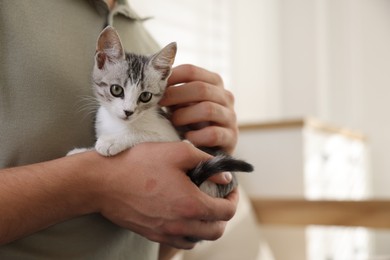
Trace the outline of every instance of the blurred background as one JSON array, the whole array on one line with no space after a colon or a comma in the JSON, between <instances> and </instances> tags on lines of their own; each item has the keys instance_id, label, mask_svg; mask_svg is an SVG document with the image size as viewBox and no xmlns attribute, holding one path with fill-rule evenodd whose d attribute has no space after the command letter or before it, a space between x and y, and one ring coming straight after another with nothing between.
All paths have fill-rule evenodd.
<instances>
[{"instance_id":1,"label":"blurred background","mask_svg":"<svg viewBox=\"0 0 390 260\"><path fill-rule=\"evenodd\" d=\"M390 195L390 81L390 1L385 0L166 0L130 0L130 5L143 17L152 17L144 24L162 46L173 41L178 42L178 55L175 64L192 63L219 73L223 76L226 87L234 93L236 98L236 109L243 136L236 153L255 162L258 176L242 182L253 183L247 188L250 196L279 197L304 197L310 199L360 199L375 198L388 199ZM390 259L390 231L355 228L306 227L300 230L272 230L267 233L272 249L288 252L289 258L277 257L281 252L274 252L275 259ZM280 168L281 161L286 162L285 168ZM267 166L261 159L267 158Z\"/></svg>"}]
</instances>

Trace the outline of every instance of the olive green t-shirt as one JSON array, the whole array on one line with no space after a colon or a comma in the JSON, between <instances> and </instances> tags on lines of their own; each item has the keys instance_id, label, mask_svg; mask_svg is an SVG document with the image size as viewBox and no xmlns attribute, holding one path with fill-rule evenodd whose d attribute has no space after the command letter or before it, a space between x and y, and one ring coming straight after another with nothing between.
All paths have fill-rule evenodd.
<instances>
[{"instance_id":1,"label":"olive green t-shirt","mask_svg":"<svg viewBox=\"0 0 390 260\"><path fill-rule=\"evenodd\" d=\"M85 102L92 96L90 80L97 37L107 21L108 16L121 36L125 50L145 54L153 53L159 47L144 29L141 19L124 3L109 14L107 6L103 0L0 0L0 168L5 168L45 161L61 157L75 147L91 147L94 142L93 115ZM96 214L70 220L24 238L0 247L0 259L157 259L158 245L132 232L120 228Z\"/></svg>"}]
</instances>

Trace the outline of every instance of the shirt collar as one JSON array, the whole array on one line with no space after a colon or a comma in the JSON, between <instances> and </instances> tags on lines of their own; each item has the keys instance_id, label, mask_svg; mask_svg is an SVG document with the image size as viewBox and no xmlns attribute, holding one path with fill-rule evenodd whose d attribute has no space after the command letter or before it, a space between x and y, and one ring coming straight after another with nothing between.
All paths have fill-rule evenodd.
<instances>
[{"instance_id":1,"label":"shirt collar","mask_svg":"<svg viewBox=\"0 0 390 260\"><path fill-rule=\"evenodd\" d=\"M132 20L138 20L143 21L148 19L151 17L140 17L129 5L127 0L117 0L116 3L115 7L111 10L109 10L106 0L90 0L92 3L96 8L99 13L104 14L108 16L108 24L112 25L112 21L114 16L119 14L123 16Z\"/></svg>"}]
</instances>

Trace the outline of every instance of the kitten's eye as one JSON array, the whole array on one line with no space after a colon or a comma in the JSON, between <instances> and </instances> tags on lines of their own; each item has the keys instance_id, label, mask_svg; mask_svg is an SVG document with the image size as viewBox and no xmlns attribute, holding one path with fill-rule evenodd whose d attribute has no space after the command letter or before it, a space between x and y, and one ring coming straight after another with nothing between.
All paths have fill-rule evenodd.
<instances>
[{"instance_id":1,"label":"kitten's eye","mask_svg":"<svg viewBox=\"0 0 390 260\"><path fill-rule=\"evenodd\" d=\"M120 86L116 84L112 85L111 85L110 89L110 93L115 97L123 97L124 95L124 89Z\"/></svg>"},{"instance_id":2,"label":"kitten's eye","mask_svg":"<svg viewBox=\"0 0 390 260\"><path fill-rule=\"evenodd\" d=\"M140 101L144 103L146 103L150 101L152 97L152 93L148 92L142 92L139 98Z\"/></svg>"}]
</instances>

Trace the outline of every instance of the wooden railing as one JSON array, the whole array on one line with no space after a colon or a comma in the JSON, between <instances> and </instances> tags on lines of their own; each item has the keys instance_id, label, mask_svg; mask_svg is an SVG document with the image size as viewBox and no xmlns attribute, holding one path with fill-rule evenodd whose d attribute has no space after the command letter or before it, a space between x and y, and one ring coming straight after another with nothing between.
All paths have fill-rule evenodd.
<instances>
[{"instance_id":1,"label":"wooden railing","mask_svg":"<svg viewBox=\"0 0 390 260\"><path fill-rule=\"evenodd\" d=\"M390 228L390 200L359 200L355 201L325 200L286 199L259 198L253 198L252 203L259 222L265 225L271 224L286 225L321 225L344 226L357 226L375 228Z\"/></svg>"}]
</instances>

